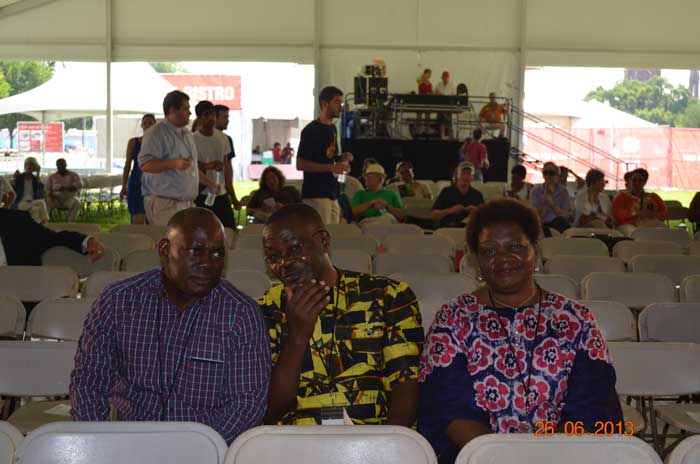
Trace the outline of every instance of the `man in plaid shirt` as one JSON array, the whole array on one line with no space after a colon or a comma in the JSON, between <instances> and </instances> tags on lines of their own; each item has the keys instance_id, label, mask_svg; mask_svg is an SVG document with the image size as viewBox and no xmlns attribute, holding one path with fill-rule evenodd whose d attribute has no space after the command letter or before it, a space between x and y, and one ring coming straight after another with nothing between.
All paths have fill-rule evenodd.
<instances>
[{"instance_id":1,"label":"man in plaid shirt","mask_svg":"<svg viewBox=\"0 0 700 464\"><path fill-rule=\"evenodd\" d=\"M168 225L165 237L157 244L163 269L154 269L111 285L96 300L86 320L76 356L70 387L73 419L85 421L105 421L110 419L110 403L119 420L132 421L193 421L203 423L218 431L228 444L240 433L261 423L265 410L270 379L271 359L265 324L256 303L226 281L221 280L225 257L225 236L222 224L208 209L191 208L176 213Z\"/></svg>"}]
</instances>

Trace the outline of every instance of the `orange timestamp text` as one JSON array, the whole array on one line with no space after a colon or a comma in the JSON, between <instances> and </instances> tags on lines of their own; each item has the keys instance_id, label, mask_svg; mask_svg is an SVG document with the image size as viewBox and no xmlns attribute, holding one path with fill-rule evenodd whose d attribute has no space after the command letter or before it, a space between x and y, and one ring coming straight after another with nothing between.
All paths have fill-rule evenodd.
<instances>
[{"instance_id":1,"label":"orange timestamp text","mask_svg":"<svg viewBox=\"0 0 700 464\"><path fill-rule=\"evenodd\" d=\"M567 436L581 436L587 433L597 436L605 436L620 435L631 436L635 434L634 425L633 421L596 421L592 431L586 430L582 421L566 421L558 426L555 423L547 421L537 421L534 425L535 428L534 435L542 437L550 436L556 433L562 433Z\"/></svg>"}]
</instances>

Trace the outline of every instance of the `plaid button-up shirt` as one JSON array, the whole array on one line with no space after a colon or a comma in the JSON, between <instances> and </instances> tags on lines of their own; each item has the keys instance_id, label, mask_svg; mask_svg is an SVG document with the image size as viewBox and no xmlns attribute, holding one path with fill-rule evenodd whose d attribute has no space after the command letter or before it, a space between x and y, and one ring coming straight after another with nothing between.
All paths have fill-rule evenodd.
<instances>
[{"instance_id":1,"label":"plaid button-up shirt","mask_svg":"<svg viewBox=\"0 0 700 464\"><path fill-rule=\"evenodd\" d=\"M104 421L110 418L110 400L123 421L195 421L211 426L229 443L240 433L260 423L266 408L271 366L269 342L262 316L255 302L225 281L221 281L209 294L197 300L184 311L180 311L166 296L160 269L154 269L112 285L105 290L95 302L85 322L71 377L72 416L75 420Z\"/></svg>"}]
</instances>

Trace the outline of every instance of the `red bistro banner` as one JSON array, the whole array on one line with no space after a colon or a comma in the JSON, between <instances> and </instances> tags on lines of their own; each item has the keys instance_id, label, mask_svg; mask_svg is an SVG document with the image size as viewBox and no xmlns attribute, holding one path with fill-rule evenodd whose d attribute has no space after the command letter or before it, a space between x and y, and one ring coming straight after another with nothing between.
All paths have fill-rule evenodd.
<instances>
[{"instance_id":1,"label":"red bistro banner","mask_svg":"<svg viewBox=\"0 0 700 464\"><path fill-rule=\"evenodd\" d=\"M62 122L54 122L44 123L44 128L42 133L42 122L17 122L18 136L18 147L19 151L24 153L33 152L42 152L42 138L45 142L44 151L51 153L62 153L64 150L63 132L64 127Z\"/></svg>"},{"instance_id":2,"label":"red bistro banner","mask_svg":"<svg viewBox=\"0 0 700 464\"><path fill-rule=\"evenodd\" d=\"M190 104L192 109L197 102L204 100L210 101L214 104L220 104L228 106L232 110L241 110L241 76L216 75L176 74L161 74L168 82L187 94L191 100Z\"/></svg>"}]
</instances>

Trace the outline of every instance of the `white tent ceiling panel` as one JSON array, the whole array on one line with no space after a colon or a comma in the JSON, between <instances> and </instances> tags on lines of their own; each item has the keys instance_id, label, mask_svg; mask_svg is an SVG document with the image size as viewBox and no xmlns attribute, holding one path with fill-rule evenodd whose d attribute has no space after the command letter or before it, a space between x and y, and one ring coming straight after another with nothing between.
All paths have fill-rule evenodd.
<instances>
[{"instance_id":1,"label":"white tent ceiling panel","mask_svg":"<svg viewBox=\"0 0 700 464\"><path fill-rule=\"evenodd\" d=\"M313 64L313 50L311 46L263 46L219 45L215 46L175 44L157 45L125 44L116 44L113 50L113 60L118 61L169 61L173 62L184 61L245 61L268 62L285 62L307 64Z\"/></svg>"}]
</instances>

